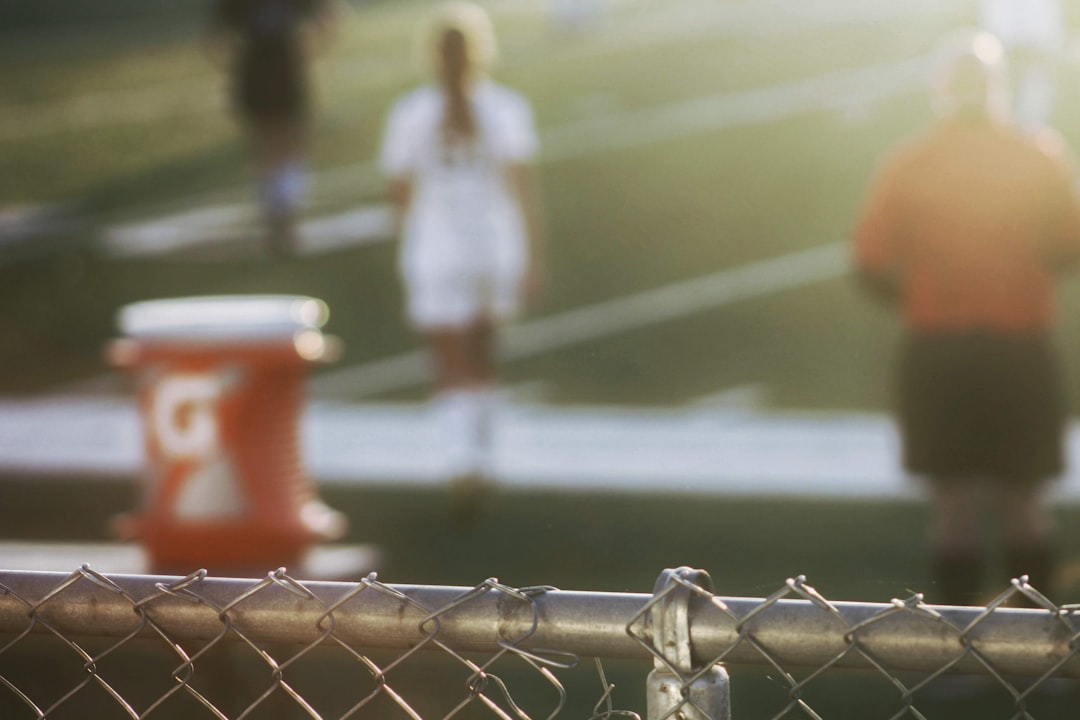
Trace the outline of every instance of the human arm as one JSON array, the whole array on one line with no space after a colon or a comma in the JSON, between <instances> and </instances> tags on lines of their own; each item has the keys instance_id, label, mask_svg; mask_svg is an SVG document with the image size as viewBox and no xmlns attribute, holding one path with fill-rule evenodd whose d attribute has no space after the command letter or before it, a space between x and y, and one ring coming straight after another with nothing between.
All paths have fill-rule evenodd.
<instances>
[{"instance_id":1,"label":"human arm","mask_svg":"<svg viewBox=\"0 0 1080 720\"><path fill-rule=\"evenodd\" d=\"M1040 148L1053 160L1053 170L1048 189L1043 194L1047 204L1047 245L1045 253L1046 261L1052 270L1062 272L1074 270L1080 265L1080 198L1077 193L1077 179L1063 139L1055 133L1046 130L1039 139Z\"/></svg>"},{"instance_id":2,"label":"human arm","mask_svg":"<svg viewBox=\"0 0 1080 720\"><path fill-rule=\"evenodd\" d=\"M526 243L526 275L522 290L526 300L534 300L545 282L547 257L547 229L543 198L535 167L535 161L539 153L539 138L531 105L525 97L515 92L506 92L501 95L501 111L498 116L497 131L493 140L493 147L502 164L505 184L520 214Z\"/></svg>"},{"instance_id":3,"label":"human arm","mask_svg":"<svg viewBox=\"0 0 1080 720\"><path fill-rule=\"evenodd\" d=\"M543 198L532 167L524 163L513 163L506 168L510 188L513 196L520 210L523 221L526 240L527 256L527 265L524 291L527 299L533 300L542 290L546 276L547 248L547 236L546 219L543 207Z\"/></svg>"},{"instance_id":4,"label":"human arm","mask_svg":"<svg viewBox=\"0 0 1080 720\"><path fill-rule=\"evenodd\" d=\"M1051 234L1050 248L1047 254L1047 261L1052 270L1060 272L1075 271L1080 265L1080 210L1075 191L1070 190L1067 197L1063 197L1058 213L1059 217Z\"/></svg>"},{"instance_id":5,"label":"human arm","mask_svg":"<svg viewBox=\"0 0 1080 720\"><path fill-rule=\"evenodd\" d=\"M855 276L858 283L863 291L887 305L894 306L899 304L901 297L901 284L899 275L895 273L888 273L861 267L857 267Z\"/></svg>"},{"instance_id":6,"label":"human arm","mask_svg":"<svg viewBox=\"0 0 1080 720\"><path fill-rule=\"evenodd\" d=\"M873 297L892 307L900 303L903 286L901 267L899 260L900 246L903 235L903 221L901 213L901 194L894 167L889 163L879 169L872 182L853 231L853 260L855 268L855 277L861 288Z\"/></svg>"},{"instance_id":7,"label":"human arm","mask_svg":"<svg viewBox=\"0 0 1080 720\"><path fill-rule=\"evenodd\" d=\"M377 159L378 168L387 182L386 194L391 207L394 234L399 237L414 196L415 173L418 163L414 106L407 96L394 101L387 115Z\"/></svg>"},{"instance_id":8,"label":"human arm","mask_svg":"<svg viewBox=\"0 0 1080 720\"><path fill-rule=\"evenodd\" d=\"M413 191L411 178L404 176L390 178L388 185L387 194L391 206L393 223L393 231L395 236L400 236L411 204Z\"/></svg>"}]
</instances>

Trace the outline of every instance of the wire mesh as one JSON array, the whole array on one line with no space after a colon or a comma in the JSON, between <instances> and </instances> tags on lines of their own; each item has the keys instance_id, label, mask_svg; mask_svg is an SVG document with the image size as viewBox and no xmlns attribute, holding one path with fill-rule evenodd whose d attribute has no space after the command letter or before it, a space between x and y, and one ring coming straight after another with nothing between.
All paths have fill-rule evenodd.
<instances>
[{"instance_id":1,"label":"wire mesh","mask_svg":"<svg viewBox=\"0 0 1080 720\"><path fill-rule=\"evenodd\" d=\"M86 566L69 574L0 571L0 718L22 718L499 718L503 720L641 717L647 662L674 676L681 695L658 719L712 717L691 690L721 663L732 672L734 718L957 717L955 702L967 703L976 717L1029 718L1072 717L1080 705L1077 606L1055 606L1022 576L983 608L928 606L918 594L888 603L833 602L797 576L766 598L721 598L707 584L678 573L651 594L570 592L544 587L513 588L490 578L473 587L389 585L372 575L356 583L300 582L280 569L260 579L212 578L201 570L186 577L105 576ZM685 618L669 610L674 595L684 595ZM884 700L865 701L864 689L873 683Z\"/></svg>"}]
</instances>

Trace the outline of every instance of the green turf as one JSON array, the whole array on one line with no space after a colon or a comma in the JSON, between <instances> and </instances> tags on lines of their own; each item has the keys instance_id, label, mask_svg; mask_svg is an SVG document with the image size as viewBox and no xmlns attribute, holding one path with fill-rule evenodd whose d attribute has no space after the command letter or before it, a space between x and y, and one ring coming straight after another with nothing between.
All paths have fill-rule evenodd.
<instances>
[{"instance_id":1,"label":"green turf","mask_svg":"<svg viewBox=\"0 0 1080 720\"><path fill-rule=\"evenodd\" d=\"M560 494L506 490L500 493L475 525L464 527L452 520L444 490L324 489L326 501L347 513L352 524L346 541L375 543L384 554L378 577L387 583L471 586L493 576L509 586L551 585L568 590L648 593L663 568L687 565L708 570L719 595L764 597L782 588L786 578L801 574L828 599L885 602L921 591L935 601L922 552L925 506L910 502L805 502L676 495L631 495L590 492ZM0 526L19 537L100 540L110 514L128 509L131 487L123 481L94 486L58 479L46 486L11 481L0 485ZM888 718L900 708L898 692L876 673L829 673L809 685L803 696L823 718ZM285 673L329 717L335 717L362 695L364 672L341 650L325 650ZM44 693L32 677L47 677L52 693L79 679L80 664L56 640L20 642L17 653L0 653L0 673ZM167 688L169 659L156 642L132 647L102 662L98 669L136 703L147 703ZM463 677L452 665L424 656L391 675L391 685L434 715L440 705L461 698ZM767 668L732 667L735 719L774 717L790 699L783 678ZM928 718L1012 718L1009 699L1000 691L952 702L930 700L916 704ZM643 685L647 662L605 662L609 679L616 683L615 707L643 711ZM559 674L572 698L563 717L586 717L601 693L592 662L583 662L579 670ZM503 662L495 668L542 718L552 699L549 688L519 663ZM231 652L228 667L245 678L230 686L236 697L252 697L270 682L252 652L240 647ZM1044 720L1069 717L1075 706L1069 695L1034 699L1031 716ZM1075 507L1060 509L1063 549L1080 541ZM91 690L81 694L76 705L84 714L110 705L108 698ZM162 709L162 718L201 717L179 698ZM0 688L0 717L19 718L10 699ZM368 649L383 663L396 655ZM104 651L105 644L88 639L87 648ZM1004 589L1005 581L986 588L989 593ZM810 671L791 668L798 679ZM288 648L273 649L278 659Z\"/></svg>"},{"instance_id":2,"label":"green turf","mask_svg":"<svg viewBox=\"0 0 1080 720\"><path fill-rule=\"evenodd\" d=\"M0 395L35 393L105 371L101 347L115 332L114 312L126 303L149 298L199 294L286 292L321 296L332 308L328 330L346 340L346 365L413 350L417 341L402 324L392 245L355 249L289 263L209 262L175 257L125 261L103 259L89 243L96 224L182 208L185 202L247 198L243 143L223 104L222 80L201 54L194 5L171 4L169 23L150 16L115 21L128 0L102 0L100 22L46 22L42 10L21 2L25 32L0 47L5 70L0 76L6 118L0 118L0 197L4 204L70 202L89 210L88 232L25 252L26 260L0 266ZM366 490L362 493L328 489L324 495L352 519L349 541L377 543L386 553L381 577L387 582L468 585L494 575L511 585L551 584L567 589L648 592L662 568L687 564L709 570L721 594L765 596L798 572L832 599L882 601L930 588L922 551L925 509L919 503L779 503L772 500L505 492L491 515L469 532L453 526L441 491ZM926 104L907 96L870 108L864 122L847 126L841 113L829 110L541 164L539 169L551 225L550 278L534 316L556 313L844 238L875 160L885 148L926 121ZM879 410L887 407L895 322L843 278L514 361L504 369L508 382L543 380L552 402L670 405L747 383L761 383L774 407ZM895 59L930 46L942 20L745 38L705 24L701 35L663 37L663 19L682 11L708 9L712 0L673 0L659 17L645 0L622 4L605 34L570 39L548 34L541 0L497 4L503 54L498 76L531 96L542 128L561 126L597 113L645 109ZM407 46L422 2L359 3L334 46L317 67L319 111L311 158L317 171L353 166L371 160L390 98L416 81ZM0 536L74 540L102 538L108 515L130 508L130 488L125 481L97 486L4 479L0 484ZM843 675L815 683L811 705L828 718L888 717L897 710L896 693L877 678ZM773 717L788 697L775 673L736 668L735 718ZM642 665L612 663L617 705L641 710ZM315 661L296 681L316 689L347 686L355 677L336 659ZM938 718L1012 717L999 696L960 706L935 707ZM315 198L330 211L373 200L381 190L359 182ZM1080 289L1067 287L1062 343L1068 357L1080 357L1080 328L1067 319L1080 307ZM574 680L573 717L588 717L599 694L594 676ZM1075 135L1080 112L1068 82L1062 90L1061 125ZM1080 543L1073 508L1061 511L1063 550ZM141 102L153 119L127 123L121 99ZM52 671L50 650L22 661L31 673ZM161 717L192 717L192 707L178 697ZM1066 366L1073 398L1080 398L1080 362ZM423 671L400 680L405 687L423 687ZM427 391L420 386L388 396L417 398ZM0 718L14 715L0 689ZM330 703L339 713L347 696L331 693ZM1052 708L1035 718L1072 717Z\"/></svg>"},{"instance_id":3,"label":"green turf","mask_svg":"<svg viewBox=\"0 0 1080 720\"><path fill-rule=\"evenodd\" d=\"M142 43L109 42L90 54L87 36L74 48L59 30L44 32L38 52L11 60L20 70L0 79L16 110L0 141L0 197L11 203L73 201L89 211L90 226L58 255L0 268L0 315L7 341L0 348L0 392L23 393L103 371L100 348L115 332L114 313L125 303L156 297L217 293L300 292L324 298L332 309L331 331L345 339L349 364L413 349L417 342L403 326L393 255L387 246L347 250L282 266L238 261L216 264L171 258L111 262L98 257L89 243L97 223L179 209L188 201L245 200L249 195L242 142L223 105L222 79L206 61L189 8L188 33L164 34L153 44L131 25L89 26L109 39L126 26ZM539 168L551 232L547 289L531 315L543 316L843 238L875 158L889 143L925 120L925 105L902 97L871 109L867 122L849 127L837 112L826 111L544 163ZM866 26L742 37L715 20L716 5L686 0L659 15L645 3L628 3L613 10L604 32L573 39L549 33L544 2L497 5L503 52L497 76L530 95L541 127L561 126L591 114L651 108L900 58L925 48L942 17L897 27ZM784 406L881 407L880 342L892 322L838 283L721 310L520 361L505 368L508 380L544 379L558 402L672 403L749 381L768 383ZM412 30L423 3L357 4L325 57L316 66L319 112L311 155L316 170L363 165L374 153L391 97L419 80L410 58ZM377 199L381 190L358 182L351 195L348 186L319 190L315 199L327 212ZM666 28L683 13L697 13L705 20L686 39ZM129 122L124 102L135 103L150 119ZM830 338L843 327L843 353Z\"/></svg>"},{"instance_id":4,"label":"green turf","mask_svg":"<svg viewBox=\"0 0 1080 720\"><path fill-rule=\"evenodd\" d=\"M328 329L346 340L348 363L383 357L416 347L402 323L393 254L384 247L355 249L282 267L239 261L217 265L170 258L112 262L100 259L88 245L95 223L183 207L183 198L246 199L243 145L223 105L223 80L207 62L195 31L195 5L175 5L169 12L186 9L188 33L162 35L152 44L130 25L90 25L88 33L110 38L127 26L143 43L110 42L90 54L87 36L74 48L59 30L41 31L42 45L28 57L8 50L19 70L0 79L16 110L0 141L0 196L10 203L74 201L91 212L82 250L1 270L0 315L8 340L0 351L0 391L35 392L52 383L102 372L101 346L115 332L114 313L124 303L155 297L217 293L302 292L326 299L334 317ZM901 98L872 109L868 122L851 127L831 110L546 163L539 168L551 229L547 291L531 313L542 316L843 238L875 158L891 141L925 120L925 105ZM659 15L644 2L614 8L604 32L570 39L549 33L544 2L497 5L503 52L497 76L530 95L541 127L560 126L596 112L624 112L773 84L902 57L924 49L946 15L898 27L866 26L740 36L715 19L716 6L685 0ZM768 383L783 405L880 408L882 375L859 359L882 354L877 347L889 321L839 284L804 292L823 298L821 306L796 292L521 361L506 368L508 380L544 378L559 402L669 403L750 381ZM419 80L411 61L411 35L423 3L357 4L328 52L316 66L319 111L311 158L317 170L367 163L374 153L391 97ZM330 211L378 198L379 189L358 185L353 196L344 188L327 189ZM683 12L704 18L685 39L668 29ZM818 339L843 327L846 353Z\"/></svg>"}]
</instances>

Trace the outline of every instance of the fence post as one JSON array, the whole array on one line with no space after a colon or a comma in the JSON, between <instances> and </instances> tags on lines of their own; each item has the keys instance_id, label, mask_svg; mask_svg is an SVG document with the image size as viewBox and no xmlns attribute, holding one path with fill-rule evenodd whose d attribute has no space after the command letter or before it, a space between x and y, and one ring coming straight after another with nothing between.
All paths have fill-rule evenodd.
<instances>
[{"instance_id":1,"label":"fence post","mask_svg":"<svg viewBox=\"0 0 1080 720\"><path fill-rule=\"evenodd\" d=\"M689 600L693 594L701 592L712 594L712 580L705 571L684 567L663 570L656 583L652 603L646 618L647 625L651 627L654 656L654 667L647 679L647 720L731 720L729 677L723 666L718 664L696 668L690 638Z\"/></svg>"}]
</instances>

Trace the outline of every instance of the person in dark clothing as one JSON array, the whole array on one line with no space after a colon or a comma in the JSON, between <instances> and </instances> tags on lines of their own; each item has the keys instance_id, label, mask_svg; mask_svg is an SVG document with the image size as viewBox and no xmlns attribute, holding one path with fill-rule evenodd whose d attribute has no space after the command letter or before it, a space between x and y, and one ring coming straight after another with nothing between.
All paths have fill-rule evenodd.
<instances>
[{"instance_id":1,"label":"person in dark clothing","mask_svg":"<svg viewBox=\"0 0 1080 720\"><path fill-rule=\"evenodd\" d=\"M297 217L305 186L305 156L311 107L308 66L311 57L327 38L337 15L336 6L329 0L217 0L213 7L208 34L211 58L229 74L231 103L248 137L260 203L266 226L269 249L276 254L288 254L295 246Z\"/></svg>"}]
</instances>

